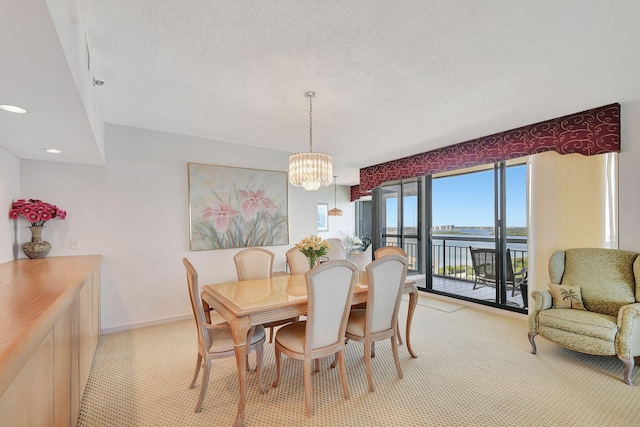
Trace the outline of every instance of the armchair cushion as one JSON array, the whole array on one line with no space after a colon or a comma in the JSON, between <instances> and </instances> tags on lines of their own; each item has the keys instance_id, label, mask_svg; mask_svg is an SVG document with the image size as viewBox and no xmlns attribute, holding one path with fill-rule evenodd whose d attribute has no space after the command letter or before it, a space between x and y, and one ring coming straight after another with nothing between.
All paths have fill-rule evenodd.
<instances>
[{"instance_id":1,"label":"armchair cushion","mask_svg":"<svg viewBox=\"0 0 640 427\"><path fill-rule=\"evenodd\" d=\"M580 288L579 286L558 285L559 284L549 283L548 286L553 298L553 307L558 309L567 308L585 310L581 295Z\"/></svg>"},{"instance_id":2,"label":"armchair cushion","mask_svg":"<svg viewBox=\"0 0 640 427\"><path fill-rule=\"evenodd\" d=\"M587 336L609 341L613 344L617 331L617 317L596 313L592 313L581 310L550 309L539 312L540 327L555 329L573 333L580 336ZM607 353L615 355L615 351Z\"/></svg>"}]
</instances>

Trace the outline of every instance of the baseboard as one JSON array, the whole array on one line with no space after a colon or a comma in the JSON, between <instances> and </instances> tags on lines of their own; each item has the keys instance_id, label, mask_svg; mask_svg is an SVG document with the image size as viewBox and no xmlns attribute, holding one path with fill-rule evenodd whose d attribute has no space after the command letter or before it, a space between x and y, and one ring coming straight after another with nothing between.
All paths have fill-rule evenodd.
<instances>
[{"instance_id":1,"label":"baseboard","mask_svg":"<svg viewBox=\"0 0 640 427\"><path fill-rule=\"evenodd\" d=\"M189 319L193 319L193 314L189 313L191 314L180 315L167 318L159 319L151 321L148 321L118 326L109 328L101 329L100 334L106 334L147 327Z\"/></svg>"},{"instance_id":2,"label":"baseboard","mask_svg":"<svg viewBox=\"0 0 640 427\"><path fill-rule=\"evenodd\" d=\"M438 294L431 293L427 292L419 291L419 294L430 298L442 300L448 302L467 306L471 308L480 310L503 316L520 319L527 319L529 314L515 312L501 309L480 304L470 301L453 298ZM408 297L405 294L404 297Z\"/></svg>"}]
</instances>

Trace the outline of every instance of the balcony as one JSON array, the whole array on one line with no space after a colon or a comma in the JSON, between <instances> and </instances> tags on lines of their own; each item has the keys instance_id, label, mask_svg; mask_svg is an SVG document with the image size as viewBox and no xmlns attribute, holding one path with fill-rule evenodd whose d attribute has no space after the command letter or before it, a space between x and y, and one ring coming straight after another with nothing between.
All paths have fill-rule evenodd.
<instances>
[{"instance_id":1,"label":"balcony","mask_svg":"<svg viewBox=\"0 0 640 427\"><path fill-rule=\"evenodd\" d=\"M495 244L494 237L456 236L434 235L432 247L431 272L433 277L432 290L465 299L492 302L496 301L496 288L485 286L479 286L474 291L473 286L475 278L469 247L493 248ZM416 280L418 288L425 288L426 279L424 273L420 268L418 256L418 239L405 237L403 249L407 253L409 276ZM527 240L525 236L509 236L507 240L507 248L509 248L514 270L518 271L528 265ZM507 291L507 300L505 305L516 308L526 308L520 289L516 289L515 293L512 297L511 287ZM387 246L397 246L399 238L387 235L384 240Z\"/></svg>"}]
</instances>

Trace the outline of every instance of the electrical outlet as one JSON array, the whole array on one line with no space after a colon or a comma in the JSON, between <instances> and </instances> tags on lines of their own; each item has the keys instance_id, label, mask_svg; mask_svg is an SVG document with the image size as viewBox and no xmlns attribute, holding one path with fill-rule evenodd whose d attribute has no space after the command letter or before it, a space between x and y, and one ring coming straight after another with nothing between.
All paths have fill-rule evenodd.
<instances>
[{"instance_id":1,"label":"electrical outlet","mask_svg":"<svg viewBox=\"0 0 640 427\"><path fill-rule=\"evenodd\" d=\"M79 239L77 238L71 238L70 241L70 249L79 249Z\"/></svg>"}]
</instances>

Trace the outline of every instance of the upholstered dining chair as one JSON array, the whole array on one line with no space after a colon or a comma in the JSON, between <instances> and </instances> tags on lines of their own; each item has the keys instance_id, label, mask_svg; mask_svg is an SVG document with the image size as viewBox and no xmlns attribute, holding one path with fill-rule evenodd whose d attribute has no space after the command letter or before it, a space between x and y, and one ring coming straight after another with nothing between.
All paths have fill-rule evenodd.
<instances>
[{"instance_id":1,"label":"upholstered dining chair","mask_svg":"<svg viewBox=\"0 0 640 427\"><path fill-rule=\"evenodd\" d=\"M223 321L216 324L209 323L206 320L198 285L198 276L194 266L184 257L183 262L186 269L190 300L198 332L198 353L196 369L189 389L194 388L201 366L204 366L200 394L196 406L195 412L201 411L209 380L211 368L211 360L229 357L236 357L232 338L230 325ZM249 353L255 350L257 363L256 369L259 389L261 393L265 393L262 383L263 347L265 340L265 331L263 326L256 326L253 331L249 349Z\"/></svg>"},{"instance_id":2,"label":"upholstered dining chair","mask_svg":"<svg viewBox=\"0 0 640 427\"><path fill-rule=\"evenodd\" d=\"M273 263L275 255L270 251L260 248L247 248L240 251L234 256L234 261L236 266L238 281L268 278L273 277ZM269 328L270 332L269 342L273 342L273 332L274 328L298 320L297 316L296 318L270 322L263 324L264 328Z\"/></svg>"},{"instance_id":3,"label":"upholstered dining chair","mask_svg":"<svg viewBox=\"0 0 640 427\"><path fill-rule=\"evenodd\" d=\"M305 274L309 269L309 263L306 257L297 247L293 247L286 252L286 259L290 274L294 275L297 274Z\"/></svg>"},{"instance_id":4,"label":"upholstered dining chair","mask_svg":"<svg viewBox=\"0 0 640 427\"><path fill-rule=\"evenodd\" d=\"M398 255L403 257L407 260L407 255L405 251L401 248L396 246L386 246L379 248L375 251L374 255L374 259L379 259L385 256L392 255ZM397 328L396 336L399 344L402 345L403 343L399 328ZM366 305L359 306L355 308L365 308ZM375 345L372 347L375 348Z\"/></svg>"},{"instance_id":5,"label":"upholstered dining chair","mask_svg":"<svg viewBox=\"0 0 640 427\"><path fill-rule=\"evenodd\" d=\"M240 251L234 256L234 261L236 266L238 281L258 279L273 277L273 264L275 255L270 251L260 248L247 248Z\"/></svg>"},{"instance_id":6,"label":"upholstered dining chair","mask_svg":"<svg viewBox=\"0 0 640 427\"><path fill-rule=\"evenodd\" d=\"M330 244L332 248L328 251L325 258L328 260L346 259L346 251L342 242L340 238L329 238L325 240Z\"/></svg>"},{"instance_id":7,"label":"upholstered dining chair","mask_svg":"<svg viewBox=\"0 0 640 427\"><path fill-rule=\"evenodd\" d=\"M281 352L291 358L304 361L303 371L306 417L312 416L311 383L312 361L327 356L336 355L344 398L349 400L349 394L344 356L346 322L348 317L354 288L357 282L358 270L354 264L345 260L333 260L320 265L305 274L308 300L307 319L284 326L276 332L275 343L275 351L277 374L272 387L278 387L281 373Z\"/></svg>"},{"instance_id":8,"label":"upholstered dining chair","mask_svg":"<svg viewBox=\"0 0 640 427\"><path fill-rule=\"evenodd\" d=\"M396 334L398 313L407 271L407 259L399 255L388 255L378 259L367 265L366 270L368 285L368 289L366 309L357 309L351 310L346 329L346 339L363 342L366 373L369 391L374 391L371 358L376 356L373 343L384 339L391 338L391 344L398 377L402 379L402 372L398 357L397 344L394 338Z\"/></svg>"},{"instance_id":9,"label":"upholstered dining chair","mask_svg":"<svg viewBox=\"0 0 640 427\"><path fill-rule=\"evenodd\" d=\"M403 249L399 247L395 246L386 246L379 248L375 251L374 255L374 259L378 259L385 256L390 255L399 255L405 257L403 258L407 258L407 255Z\"/></svg>"}]
</instances>

